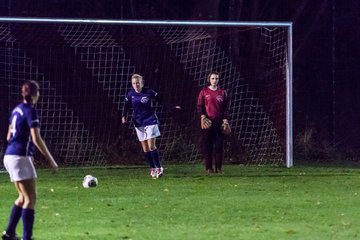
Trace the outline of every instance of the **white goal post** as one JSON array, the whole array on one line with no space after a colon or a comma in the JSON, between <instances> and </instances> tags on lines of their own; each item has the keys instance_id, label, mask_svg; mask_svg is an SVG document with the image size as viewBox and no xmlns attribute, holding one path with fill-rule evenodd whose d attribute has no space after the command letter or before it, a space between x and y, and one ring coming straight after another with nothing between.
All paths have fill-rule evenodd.
<instances>
[{"instance_id":1,"label":"white goal post","mask_svg":"<svg viewBox=\"0 0 360 240\"><path fill-rule=\"evenodd\" d=\"M133 134L132 126L122 127L117 118L123 107L123 97L130 88L129 78L133 72L140 72L150 84L154 88L163 94L168 102L180 102L183 106L183 115L176 116L163 106L157 106L162 136L159 141L163 160L169 161L176 158L196 161L200 159L197 137L194 99L199 90L206 84L206 74L213 70L220 72L220 83L230 93L230 122L233 128L233 137L227 141L227 159L236 163L242 157L244 163L277 165L284 163L288 168L293 166L292 80L293 73L292 30L292 22L167 21L157 20L114 20L0 17L0 88L6 89L8 102L3 102L1 107L9 112L18 98L18 88L24 80L33 79L39 81L43 92L38 106L43 127L42 132L62 164L71 165L94 165L127 164L127 160L140 153L138 148L133 149L129 144L136 141ZM4 150L5 143L0 141L0 147Z\"/></svg>"}]
</instances>

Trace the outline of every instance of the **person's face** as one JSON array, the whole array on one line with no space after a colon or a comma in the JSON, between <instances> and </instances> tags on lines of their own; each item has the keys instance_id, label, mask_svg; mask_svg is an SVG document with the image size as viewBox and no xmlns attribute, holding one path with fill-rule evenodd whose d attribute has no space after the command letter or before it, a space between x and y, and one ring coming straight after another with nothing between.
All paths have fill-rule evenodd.
<instances>
[{"instance_id":1,"label":"person's face","mask_svg":"<svg viewBox=\"0 0 360 240\"><path fill-rule=\"evenodd\" d=\"M211 74L209 78L210 85L213 86L217 86L219 81L219 75L213 74Z\"/></svg>"},{"instance_id":2,"label":"person's face","mask_svg":"<svg viewBox=\"0 0 360 240\"><path fill-rule=\"evenodd\" d=\"M132 86L135 91L139 93L140 92L141 92L143 85L143 84L142 80L141 80L137 78L132 78L131 83L132 81Z\"/></svg>"},{"instance_id":3,"label":"person's face","mask_svg":"<svg viewBox=\"0 0 360 240\"><path fill-rule=\"evenodd\" d=\"M36 104L39 99L40 95L40 93L41 92L37 91L36 95L32 96L32 103L35 104ZM26 86L22 86L22 92L23 92L27 91L25 90Z\"/></svg>"}]
</instances>

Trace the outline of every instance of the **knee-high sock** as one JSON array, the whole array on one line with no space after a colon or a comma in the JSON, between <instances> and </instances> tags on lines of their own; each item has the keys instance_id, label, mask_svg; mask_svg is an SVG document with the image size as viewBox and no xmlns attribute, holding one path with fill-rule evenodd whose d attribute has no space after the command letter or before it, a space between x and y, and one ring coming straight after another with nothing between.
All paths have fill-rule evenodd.
<instances>
[{"instance_id":1,"label":"knee-high sock","mask_svg":"<svg viewBox=\"0 0 360 240\"><path fill-rule=\"evenodd\" d=\"M22 213L23 229L23 239L26 240L31 240L33 232L34 218L34 211L35 210L26 208L27 209L23 209Z\"/></svg>"},{"instance_id":2,"label":"knee-high sock","mask_svg":"<svg viewBox=\"0 0 360 240\"><path fill-rule=\"evenodd\" d=\"M151 152L151 156L156 168L158 168L162 167L161 164L161 163L158 150L156 149L151 151L149 152Z\"/></svg>"},{"instance_id":3,"label":"knee-high sock","mask_svg":"<svg viewBox=\"0 0 360 240\"><path fill-rule=\"evenodd\" d=\"M155 166L154 161L153 161L151 152L150 151L148 152L144 152L144 155L146 160L149 164L150 168L155 168Z\"/></svg>"},{"instance_id":4,"label":"knee-high sock","mask_svg":"<svg viewBox=\"0 0 360 240\"><path fill-rule=\"evenodd\" d=\"M14 235L15 234L15 230L18 223L21 217L22 213L22 208L14 204L9 218L9 222L8 225L6 229L6 233L10 235Z\"/></svg>"}]
</instances>

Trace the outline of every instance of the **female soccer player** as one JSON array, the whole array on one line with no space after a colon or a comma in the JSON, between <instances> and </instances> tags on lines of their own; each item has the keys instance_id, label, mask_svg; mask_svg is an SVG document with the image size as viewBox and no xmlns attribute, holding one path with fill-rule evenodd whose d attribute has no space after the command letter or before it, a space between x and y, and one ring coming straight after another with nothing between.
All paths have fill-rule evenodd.
<instances>
[{"instance_id":1,"label":"female soccer player","mask_svg":"<svg viewBox=\"0 0 360 240\"><path fill-rule=\"evenodd\" d=\"M197 106L197 111L201 118L201 127L203 134L203 153L205 169L207 173L214 173L213 162L213 154L215 159L215 173L222 173L223 151L223 144L224 134L229 134L231 131L229 126L227 113L228 99L227 92L218 86L219 80L219 73L215 72L210 72L208 79L209 86L201 90L198 97Z\"/></svg>"},{"instance_id":2,"label":"female soccer player","mask_svg":"<svg viewBox=\"0 0 360 240\"><path fill-rule=\"evenodd\" d=\"M36 193L35 180L37 176L33 163L33 157L36 146L49 162L54 172L57 171L58 166L46 145L40 134L39 125L39 119L36 111L33 105L36 103L39 97L39 86L37 82L33 81L27 81L22 85L21 92L23 98L23 102L17 105L12 112L10 118L10 123L7 137L8 145L5 152L4 161L4 165L10 176L11 182L14 182L15 187L18 192L18 196L13 206L6 231L3 232L2 239L15 240L20 238L16 237L15 229L21 217L23 224L23 239L26 240L32 239L34 219L34 210L36 199Z\"/></svg>"},{"instance_id":3,"label":"female soccer player","mask_svg":"<svg viewBox=\"0 0 360 240\"><path fill-rule=\"evenodd\" d=\"M131 108L133 108L133 119L137 136L141 144L146 160L150 166L150 176L157 179L163 175L163 168L159 157L159 153L155 143L156 137L160 136L160 133L158 125L158 119L152 106L152 100L161 101L161 100L157 92L150 88L144 86L144 80L142 76L138 74L132 74L131 79L132 88L128 93L125 99L125 105L122 117L122 123L124 124L127 122L126 117Z\"/></svg>"}]
</instances>

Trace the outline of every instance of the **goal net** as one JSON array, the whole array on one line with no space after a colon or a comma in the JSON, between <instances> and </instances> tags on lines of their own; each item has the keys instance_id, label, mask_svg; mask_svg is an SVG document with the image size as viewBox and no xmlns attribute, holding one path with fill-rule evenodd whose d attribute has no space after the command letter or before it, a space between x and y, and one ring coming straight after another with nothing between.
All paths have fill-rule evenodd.
<instances>
[{"instance_id":1,"label":"goal net","mask_svg":"<svg viewBox=\"0 0 360 240\"><path fill-rule=\"evenodd\" d=\"M7 132L7 120L11 110L20 100L20 86L26 80L34 79L41 84L40 99L36 106L40 116L42 135L57 161L64 166L85 166L143 164L142 152L132 124L122 125L120 119L126 93L131 89L130 77L134 72L143 75L146 84L164 96L164 104L155 105L160 124L161 136L157 141L163 162L201 162L199 121L196 111L197 94L206 84L207 74L213 70L220 72L220 85L227 91L230 98L229 117L232 133L225 141L225 162L255 164L291 165L291 33L290 24L257 24L206 22L175 22L119 21L30 19L2 18L0 24L0 92L3 99L0 103L1 110L1 133ZM183 110L176 112L167 106L173 104L180 105ZM2 136L0 143L2 154L6 145Z\"/></svg>"}]
</instances>

